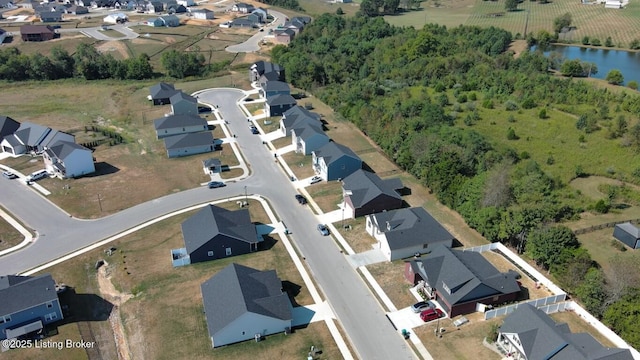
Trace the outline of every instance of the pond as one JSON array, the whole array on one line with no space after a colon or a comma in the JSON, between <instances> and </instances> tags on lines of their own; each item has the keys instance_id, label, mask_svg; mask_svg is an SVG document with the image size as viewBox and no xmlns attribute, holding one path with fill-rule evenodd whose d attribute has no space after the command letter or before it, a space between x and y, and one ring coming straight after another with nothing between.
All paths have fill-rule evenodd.
<instances>
[{"instance_id":1,"label":"pond","mask_svg":"<svg viewBox=\"0 0 640 360\"><path fill-rule=\"evenodd\" d=\"M598 70L597 74L591 74L593 78L605 79L609 71L613 69L620 70L624 77L624 85L633 79L640 84L640 53L621 50L612 50L605 48L586 48L574 46L565 46L555 45L549 47L549 50L543 53L547 56L552 52L558 53L564 58L569 60L576 59L587 62L596 63Z\"/></svg>"}]
</instances>

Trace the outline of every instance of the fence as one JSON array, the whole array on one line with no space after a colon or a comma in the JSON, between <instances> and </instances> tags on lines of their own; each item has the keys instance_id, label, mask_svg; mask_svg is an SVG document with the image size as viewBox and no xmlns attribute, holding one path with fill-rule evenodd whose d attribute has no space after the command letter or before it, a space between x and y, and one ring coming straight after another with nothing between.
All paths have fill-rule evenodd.
<instances>
[{"instance_id":1,"label":"fence","mask_svg":"<svg viewBox=\"0 0 640 360\"><path fill-rule=\"evenodd\" d=\"M631 219L629 220L619 221L600 224L585 228L579 229L573 231L575 235L579 235L607 228L612 228L619 224L627 222L636 223L634 224L640 223L640 219Z\"/></svg>"},{"instance_id":2,"label":"fence","mask_svg":"<svg viewBox=\"0 0 640 360\"><path fill-rule=\"evenodd\" d=\"M490 310L484 313L484 319L488 320L498 316L508 315L514 311L522 304L529 304L537 308L545 306L551 306L560 302L566 301L566 294L563 293L543 298L525 301L520 303L506 306Z\"/></svg>"}]
</instances>

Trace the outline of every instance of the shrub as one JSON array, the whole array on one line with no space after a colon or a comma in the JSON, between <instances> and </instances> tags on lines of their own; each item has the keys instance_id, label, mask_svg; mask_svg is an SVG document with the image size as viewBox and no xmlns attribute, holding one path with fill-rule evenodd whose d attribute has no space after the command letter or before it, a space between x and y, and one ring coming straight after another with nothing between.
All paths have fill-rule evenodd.
<instances>
[{"instance_id":1,"label":"shrub","mask_svg":"<svg viewBox=\"0 0 640 360\"><path fill-rule=\"evenodd\" d=\"M583 45L589 45L590 43L590 38L588 36L584 36L581 41Z\"/></svg>"},{"instance_id":2,"label":"shrub","mask_svg":"<svg viewBox=\"0 0 640 360\"><path fill-rule=\"evenodd\" d=\"M591 45L594 46L601 46L601 41L599 39L595 38L593 39L591 39Z\"/></svg>"},{"instance_id":3,"label":"shrub","mask_svg":"<svg viewBox=\"0 0 640 360\"><path fill-rule=\"evenodd\" d=\"M457 96L457 101L460 103L466 103L467 101L467 95L465 94L461 94Z\"/></svg>"},{"instance_id":4,"label":"shrub","mask_svg":"<svg viewBox=\"0 0 640 360\"><path fill-rule=\"evenodd\" d=\"M513 115L509 115L508 119L506 120L511 123L515 123L516 121L515 117Z\"/></svg>"},{"instance_id":5,"label":"shrub","mask_svg":"<svg viewBox=\"0 0 640 360\"><path fill-rule=\"evenodd\" d=\"M519 159L525 160L530 158L530 154L526 151L522 151L524 152L521 152L519 157L521 158Z\"/></svg>"},{"instance_id":6,"label":"shrub","mask_svg":"<svg viewBox=\"0 0 640 360\"><path fill-rule=\"evenodd\" d=\"M581 165L577 165L575 169L575 176L578 178L586 177L588 174L586 173Z\"/></svg>"},{"instance_id":7,"label":"shrub","mask_svg":"<svg viewBox=\"0 0 640 360\"><path fill-rule=\"evenodd\" d=\"M607 37L605 41L605 46L608 47L613 47L614 45L612 41L611 37Z\"/></svg>"},{"instance_id":8,"label":"shrub","mask_svg":"<svg viewBox=\"0 0 640 360\"><path fill-rule=\"evenodd\" d=\"M597 201L594 206L594 210L599 213L604 214L608 212L610 208L610 205L603 199L601 199Z\"/></svg>"},{"instance_id":9,"label":"shrub","mask_svg":"<svg viewBox=\"0 0 640 360\"><path fill-rule=\"evenodd\" d=\"M546 119L548 117L547 113L546 108L542 108L542 110L541 108L538 114L538 117L541 119Z\"/></svg>"},{"instance_id":10,"label":"shrub","mask_svg":"<svg viewBox=\"0 0 640 360\"><path fill-rule=\"evenodd\" d=\"M517 103L511 100L507 100L505 103L505 109L508 111L514 111L518 110L518 106Z\"/></svg>"},{"instance_id":11,"label":"shrub","mask_svg":"<svg viewBox=\"0 0 640 360\"><path fill-rule=\"evenodd\" d=\"M531 98L527 98L523 100L521 104L521 107L525 109L531 109L536 107L537 105Z\"/></svg>"},{"instance_id":12,"label":"shrub","mask_svg":"<svg viewBox=\"0 0 640 360\"><path fill-rule=\"evenodd\" d=\"M338 7L336 11L336 14L339 15L343 15L344 13L344 12L341 7Z\"/></svg>"},{"instance_id":13,"label":"shrub","mask_svg":"<svg viewBox=\"0 0 640 360\"><path fill-rule=\"evenodd\" d=\"M470 94L469 92L468 99L471 101L475 101L477 100L477 96L475 92L471 92Z\"/></svg>"},{"instance_id":14,"label":"shrub","mask_svg":"<svg viewBox=\"0 0 640 360\"><path fill-rule=\"evenodd\" d=\"M630 88L634 90L637 90L638 88L638 83L634 80L630 81L629 81L627 85Z\"/></svg>"},{"instance_id":15,"label":"shrub","mask_svg":"<svg viewBox=\"0 0 640 360\"><path fill-rule=\"evenodd\" d=\"M510 140L517 140L519 139L515 132L516 131L512 128L508 128L507 135L507 139Z\"/></svg>"},{"instance_id":16,"label":"shrub","mask_svg":"<svg viewBox=\"0 0 640 360\"><path fill-rule=\"evenodd\" d=\"M492 100L490 99L485 99L482 104L483 107L487 109L492 109L494 108L494 104Z\"/></svg>"},{"instance_id":17,"label":"shrub","mask_svg":"<svg viewBox=\"0 0 640 360\"><path fill-rule=\"evenodd\" d=\"M550 154L546 161L547 165L553 165L555 162L555 160L553 156L551 155Z\"/></svg>"},{"instance_id":18,"label":"shrub","mask_svg":"<svg viewBox=\"0 0 640 360\"><path fill-rule=\"evenodd\" d=\"M629 44L630 49L631 49L635 50L640 49L640 39L633 39L635 40L631 41L630 46Z\"/></svg>"}]
</instances>

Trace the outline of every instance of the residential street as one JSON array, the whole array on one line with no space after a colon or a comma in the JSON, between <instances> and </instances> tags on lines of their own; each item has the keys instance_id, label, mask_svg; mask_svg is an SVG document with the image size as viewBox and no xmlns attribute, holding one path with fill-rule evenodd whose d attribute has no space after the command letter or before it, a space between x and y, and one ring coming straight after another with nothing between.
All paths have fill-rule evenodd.
<instances>
[{"instance_id":1,"label":"residential street","mask_svg":"<svg viewBox=\"0 0 640 360\"><path fill-rule=\"evenodd\" d=\"M219 108L232 133L236 134L238 143L251 169L251 176L241 182L229 183L225 188L211 189L201 187L170 195L144 203L99 220L80 220L72 218L40 195L19 181L0 179L0 203L28 227L36 230L40 236L36 243L23 249L0 258L0 274L10 274L19 273L87 246L160 216L189 206L245 193L259 194L269 199L274 209L292 233L293 241L307 261L312 274L329 302L351 341L360 359L413 359L414 355L408 345L395 330L375 298L334 242L329 238L321 236L316 230L318 220L308 208L301 209L294 197L296 191L258 135L251 134L247 129L246 117L235 104L242 95L241 90L219 89L199 93L200 101L212 104L225 104Z\"/></svg>"}]
</instances>

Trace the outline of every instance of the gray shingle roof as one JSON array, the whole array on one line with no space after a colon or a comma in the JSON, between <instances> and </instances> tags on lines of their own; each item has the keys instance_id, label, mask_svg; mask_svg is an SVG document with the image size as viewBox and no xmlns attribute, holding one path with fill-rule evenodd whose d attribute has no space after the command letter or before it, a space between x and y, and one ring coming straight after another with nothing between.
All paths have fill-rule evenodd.
<instances>
[{"instance_id":1,"label":"gray shingle roof","mask_svg":"<svg viewBox=\"0 0 640 360\"><path fill-rule=\"evenodd\" d=\"M323 130L320 124L316 123L303 123L298 126L292 129L295 133L296 136L302 138L300 139L306 140L315 135L320 135L328 138L328 137Z\"/></svg>"},{"instance_id":2,"label":"gray shingle roof","mask_svg":"<svg viewBox=\"0 0 640 360\"><path fill-rule=\"evenodd\" d=\"M176 93L171 96L170 97L170 102L171 104L175 104L181 101L186 101L192 103L197 104L197 99L187 94L182 91L177 91Z\"/></svg>"},{"instance_id":3,"label":"gray shingle roof","mask_svg":"<svg viewBox=\"0 0 640 360\"><path fill-rule=\"evenodd\" d=\"M308 123L321 124L320 115L316 113L312 112L308 110L303 107L296 105L284 112L283 115L282 122L285 128L295 128L300 123Z\"/></svg>"},{"instance_id":4,"label":"gray shingle roof","mask_svg":"<svg viewBox=\"0 0 640 360\"><path fill-rule=\"evenodd\" d=\"M73 135L60 131L52 129L38 145L44 146L51 147L57 143L62 141L71 142L75 143L75 138Z\"/></svg>"},{"instance_id":5,"label":"gray shingle roof","mask_svg":"<svg viewBox=\"0 0 640 360\"><path fill-rule=\"evenodd\" d=\"M175 89L173 84L163 83L165 82L161 82L152 86L150 89L150 94L152 99L162 99L169 98L175 94L181 91Z\"/></svg>"},{"instance_id":6,"label":"gray shingle roof","mask_svg":"<svg viewBox=\"0 0 640 360\"><path fill-rule=\"evenodd\" d=\"M47 302L55 300L58 298L55 287L55 283L50 274L43 274L34 277L26 276L13 276L15 275L0 276L0 316L11 314Z\"/></svg>"},{"instance_id":7,"label":"gray shingle roof","mask_svg":"<svg viewBox=\"0 0 640 360\"><path fill-rule=\"evenodd\" d=\"M633 236L637 239L640 239L640 228L637 227L629 222L624 222L626 223L617 224L616 227L621 229Z\"/></svg>"},{"instance_id":8,"label":"gray shingle roof","mask_svg":"<svg viewBox=\"0 0 640 360\"><path fill-rule=\"evenodd\" d=\"M332 141L326 144L319 149L313 152L317 158L323 158L324 162L328 167L332 163L339 160L342 156L348 156L358 160L361 160L350 148Z\"/></svg>"},{"instance_id":9,"label":"gray shingle roof","mask_svg":"<svg viewBox=\"0 0 640 360\"><path fill-rule=\"evenodd\" d=\"M196 126L198 125L203 126L207 124L206 120L197 115L189 114L181 114L177 115L172 115L161 118L154 120L154 126L156 130L170 129L174 128L192 126Z\"/></svg>"},{"instance_id":10,"label":"gray shingle roof","mask_svg":"<svg viewBox=\"0 0 640 360\"><path fill-rule=\"evenodd\" d=\"M383 180L373 173L359 169L345 178L343 181L343 188L353 193L349 196L354 207L358 208L370 202L370 201L383 194L394 198L401 199L401 196L395 191L402 187L398 187L398 181L395 179L389 179L393 181Z\"/></svg>"},{"instance_id":11,"label":"gray shingle roof","mask_svg":"<svg viewBox=\"0 0 640 360\"><path fill-rule=\"evenodd\" d=\"M390 249L401 249L417 245L432 244L455 239L449 232L422 207L414 207L388 211L370 215L380 231L385 233Z\"/></svg>"},{"instance_id":12,"label":"gray shingle roof","mask_svg":"<svg viewBox=\"0 0 640 360\"><path fill-rule=\"evenodd\" d=\"M221 162L220 159L214 158L208 158L210 159L203 160L203 167L209 168L214 167L219 167L221 166Z\"/></svg>"},{"instance_id":13,"label":"gray shingle roof","mask_svg":"<svg viewBox=\"0 0 640 360\"><path fill-rule=\"evenodd\" d=\"M281 72L283 69L280 65L272 63L267 61L261 61L263 60L259 61L258 61L251 66L251 69L255 71L260 75L271 72Z\"/></svg>"},{"instance_id":14,"label":"gray shingle roof","mask_svg":"<svg viewBox=\"0 0 640 360\"><path fill-rule=\"evenodd\" d=\"M20 123L10 117L6 116L0 116L0 140L1 142L2 138L8 135L12 134L20 127ZM0 34L2 34L1 29L0 30Z\"/></svg>"},{"instance_id":15,"label":"gray shingle roof","mask_svg":"<svg viewBox=\"0 0 640 360\"><path fill-rule=\"evenodd\" d=\"M222 235L234 238L249 243L257 243L258 241L255 225L251 221L248 209L243 209L232 211L209 204L182 223L182 231L186 249L188 253L191 253L199 248L218 235Z\"/></svg>"},{"instance_id":16,"label":"gray shingle roof","mask_svg":"<svg viewBox=\"0 0 640 360\"><path fill-rule=\"evenodd\" d=\"M277 276L275 270L261 271L234 263L223 269L201 285L201 289L208 328L210 336L213 336L237 319L248 312L262 315L283 320L292 320L291 303L286 293L282 291L282 282Z\"/></svg>"},{"instance_id":17,"label":"gray shingle roof","mask_svg":"<svg viewBox=\"0 0 640 360\"><path fill-rule=\"evenodd\" d=\"M515 279L517 272L511 272L501 273L487 260L478 252L456 250L448 248L442 245L435 245L430 254L419 260L410 261L415 273L419 274L446 299L448 304L453 305L491 296L514 293L521 290Z\"/></svg>"},{"instance_id":18,"label":"gray shingle roof","mask_svg":"<svg viewBox=\"0 0 640 360\"><path fill-rule=\"evenodd\" d=\"M63 161L72 153L77 150L80 151L85 151L92 152L85 147L72 142L64 141L59 141L45 151L52 157L57 158Z\"/></svg>"},{"instance_id":19,"label":"gray shingle roof","mask_svg":"<svg viewBox=\"0 0 640 360\"><path fill-rule=\"evenodd\" d=\"M293 104L295 105L297 103L295 99L291 95L287 94L279 94L268 97L266 101L269 106L275 106L282 105Z\"/></svg>"},{"instance_id":20,"label":"gray shingle roof","mask_svg":"<svg viewBox=\"0 0 640 360\"><path fill-rule=\"evenodd\" d=\"M36 146L40 144L44 139L52 130L51 128L29 122L25 122L20 125L19 129L15 132L15 136L24 144L30 146Z\"/></svg>"},{"instance_id":21,"label":"gray shingle roof","mask_svg":"<svg viewBox=\"0 0 640 360\"><path fill-rule=\"evenodd\" d=\"M264 83L262 87L263 90L268 92L273 91L290 91L290 85L285 82L275 80L275 81L271 80Z\"/></svg>"},{"instance_id":22,"label":"gray shingle roof","mask_svg":"<svg viewBox=\"0 0 640 360\"><path fill-rule=\"evenodd\" d=\"M599 343L590 335L586 333L571 333L567 324L558 324L550 317L542 311L529 304L521 304L515 311L506 317L500 329L500 333L513 333L517 334L528 359L578 360L582 359L589 360L630 360L634 358L628 349L606 348Z\"/></svg>"},{"instance_id":23,"label":"gray shingle roof","mask_svg":"<svg viewBox=\"0 0 640 360\"><path fill-rule=\"evenodd\" d=\"M209 145L213 145L213 135L209 131L203 132L183 134L171 136L164 138L165 147L167 150L176 149L199 146Z\"/></svg>"}]
</instances>

